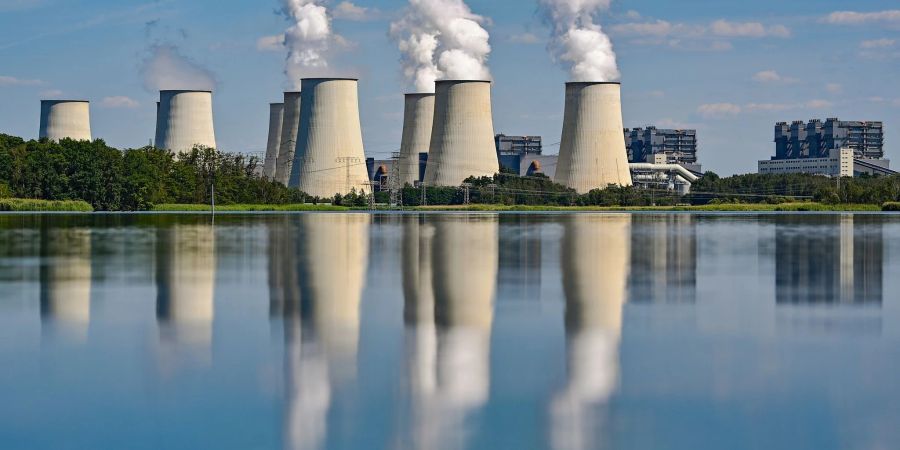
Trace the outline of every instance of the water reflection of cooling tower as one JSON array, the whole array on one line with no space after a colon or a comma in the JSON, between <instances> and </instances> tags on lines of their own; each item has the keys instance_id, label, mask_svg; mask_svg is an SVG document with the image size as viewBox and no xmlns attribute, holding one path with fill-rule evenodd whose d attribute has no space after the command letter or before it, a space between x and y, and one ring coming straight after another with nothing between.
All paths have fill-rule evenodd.
<instances>
[{"instance_id":1,"label":"water reflection of cooling tower","mask_svg":"<svg viewBox=\"0 0 900 450\"><path fill-rule=\"evenodd\" d=\"M42 321L49 326L79 340L86 339L90 321L92 269L91 266L91 230L58 228L45 231L42 236L42 255L45 260L41 263L40 278L40 302Z\"/></svg>"},{"instance_id":2,"label":"water reflection of cooling tower","mask_svg":"<svg viewBox=\"0 0 900 450\"><path fill-rule=\"evenodd\" d=\"M208 350L212 342L212 330L214 315L214 293L216 260L214 227L209 225L174 225L160 231L157 252L157 315L160 326L161 338L164 344L172 345L176 348L195 348Z\"/></svg>"},{"instance_id":3,"label":"water reflection of cooling tower","mask_svg":"<svg viewBox=\"0 0 900 450\"><path fill-rule=\"evenodd\" d=\"M295 154L300 123L302 96L301 92L284 92L284 99L283 122L282 124L278 155L276 159L275 180L283 185L287 185L290 179L291 173L294 163Z\"/></svg>"},{"instance_id":4,"label":"water reflection of cooling tower","mask_svg":"<svg viewBox=\"0 0 900 450\"><path fill-rule=\"evenodd\" d=\"M564 122L559 158L555 181L574 189L580 193L586 193L594 189L602 189L610 185L631 186L632 182L624 138L621 99L621 87L619 83L578 83L567 83Z\"/></svg>"},{"instance_id":5,"label":"water reflection of cooling tower","mask_svg":"<svg viewBox=\"0 0 900 450\"><path fill-rule=\"evenodd\" d=\"M602 447L592 441L602 423L594 418L594 408L607 402L615 391L619 372L619 345L621 337L623 306L627 299L627 284L630 262L631 217L623 215L605 216L572 216L566 223L562 249L562 264L563 282L566 299L566 319L568 378L566 388L554 398L551 411L552 421L551 437L554 448L573 449Z\"/></svg>"},{"instance_id":6,"label":"water reflection of cooling tower","mask_svg":"<svg viewBox=\"0 0 900 450\"><path fill-rule=\"evenodd\" d=\"M488 401L490 382L490 343L493 318L493 305L498 267L498 216L447 216L421 222L416 218L405 224L403 253L407 359L412 399L409 448L463 448L466 417Z\"/></svg>"},{"instance_id":7,"label":"water reflection of cooling tower","mask_svg":"<svg viewBox=\"0 0 900 450\"><path fill-rule=\"evenodd\" d=\"M429 152L434 118L435 94L406 94L405 99L404 126L403 127L400 154L399 181L400 187L406 184L415 185L420 179L420 154Z\"/></svg>"},{"instance_id":8,"label":"water reflection of cooling tower","mask_svg":"<svg viewBox=\"0 0 900 450\"><path fill-rule=\"evenodd\" d=\"M284 103L272 103L270 106L270 113L269 128L266 152L263 169L263 177L268 180L273 180L276 173L276 166L280 148L284 114L285 107Z\"/></svg>"},{"instance_id":9,"label":"water reflection of cooling tower","mask_svg":"<svg viewBox=\"0 0 900 450\"><path fill-rule=\"evenodd\" d=\"M360 323L360 304L367 270L370 218L366 215L341 215L319 214L298 217L299 233L286 234L287 240L279 242L287 253L297 248L296 270L300 293L299 317L289 308L284 308L285 346L285 374L287 383L285 421L285 447L292 449L321 448L325 438L332 391L355 375ZM292 292L292 288L282 287L280 292ZM288 256L280 262L290 262ZM283 278L287 283L291 278Z\"/></svg>"}]
</instances>

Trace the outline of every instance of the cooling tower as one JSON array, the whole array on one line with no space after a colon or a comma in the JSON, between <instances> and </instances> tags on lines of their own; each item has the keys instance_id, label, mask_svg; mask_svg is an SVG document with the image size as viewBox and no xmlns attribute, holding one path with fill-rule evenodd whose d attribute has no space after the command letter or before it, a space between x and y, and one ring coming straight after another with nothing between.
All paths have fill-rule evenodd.
<instances>
[{"instance_id":1,"label":"cooling tower","mask_svg":"<svg viewBox=\"0 0 900 450\"><path fill-rule=\"evenodd\" d=\"M399 185L402 186L408 184L414 186L420 179L420 153L429 153L434 117L435 94L406 94L405 99L405 105L404 122L400 152Z\"/></svg>"},{"instance_id":2,"label":"cooling tower","mask_svg":"<svg viewBox=\"0 0 900 450\"><path fill-rule=\"evenodd\" d=\"M491 84L487 81L469 81L448 80L436 82L436 91L434 117L429 159L426 170L425 181L430 186L458 186L471 176L492 176L499 172L499 162L496 151L492 118L491 97Z\"/></svg>"},{"instance_id":3,"label":"cooling tower","mask_svg":"<svg viewBox=\"0 0 900 450\"><path fill-rule=\"evenodd\" d=\"M176 154L189 152L196 146L202 146L212 148L217 148L214 129L212 106L212 92L208 91L176 90L165 90L160 92L160 105L158 109L156 144L157 148L169 150Z\"/></svg>"},{"instance_id":4,"label":"cooling tower","mask_svg":"<svg viewBox=\"0 0 900 450\"><path fill-rule=\"evenodd\" d=\"M632 182L624 140L620 83L575 82L566 84L566 99L562 139L555 181L574 189L581 194L596 189L603 189L610 185L631 186Z\"/></svg>"},{"instance_id":5,"label":"cooling tower","mask_svg":"<svg viewBox=\"0 0 900 450\"><path fill-rule=\"evenodd\" d=\"M286 186L290 180L291 172L293 167L299 129L300 124L301 106L301 92L284 92L284 99L283 124L282 124L278 155L276 160L275 179L274 180Z\"/></svg>"},{"instance_id":6,"label":"cooling tower","mask_svg":"<svg viewBox=\"0 0 900 450\"><path fill-rule=\"evenodd\" d=\"M72 100L41 100L41 111L39 137L48 139L52 141L57 141L68 138L75 140L92 140L90 121L90 106L88 101Z\"/></svg>"},{"instance_id":7,"label":"cooling tower","mask_svg":"<svg viewBox=\"0 0 900 450\"><path fill-rule=\"evenodd\" d=\"M264 163L263 174L264 178L271 180L275 178L277 158L279 154L284 114L284 103L272 103L270 106L270 114L269 129L266 154Z\"/></svg>"},{"instance_id":8,"label":"cooling tower","mask_svg":"<svg viewBox=\"0 0 900 450\"><path fill-rule=\"evenodd\" d=\"M358 192L370 192L369 181L364 152L358 104L358 81L354 79L302 79L302 103L300 125L289 186L298 188L303 192L316 197L326 198L339 194L348 194L353 188Z\"/></svg>"}]
</instances>

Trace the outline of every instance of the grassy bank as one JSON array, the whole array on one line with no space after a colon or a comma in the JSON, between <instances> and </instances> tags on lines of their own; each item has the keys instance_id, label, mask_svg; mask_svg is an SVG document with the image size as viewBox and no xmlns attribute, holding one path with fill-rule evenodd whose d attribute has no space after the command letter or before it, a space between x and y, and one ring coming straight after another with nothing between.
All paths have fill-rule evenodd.
<instances>
[{"instance_id":1,"label":"grassy bank","mask_svg":"<svg viewBox=\"0 0 900 450\"><path fill-rule=\"evenodd\" d=\"M257 205L242 204L238 205L216 205L216 212L283 212L348 211L350 208L328 205L295 204L279 205ZM151 211L158 212L211 212L211 205L179 204L161 204L154 207Z\"/></svg>"},{"instance_id":2,"label":"grassy bank","mask_svg":"<svg viewBox=\"0 0 900 450\"><path fill-rule=\"evenodd\" d=\"M482 205L454 206L439 206L417 207L412 209L418 211L455 211L478 212L616 212L639 212L643 211L652 212L876 212L883 209L876 205L829 205L818 203L802 202L804 203L789 203L777 205L763 204L723 204L696 206L628 207L568 207L534 206Z\"/></svg>"},{"instance_id":3,"label":"grassy bank","mask_svg":"<svg viewBox=\"0 0 900 450\"><path fill-rule=\"evenodd\" d=\"M93 212L93 208L89 203L81 201L55 201L24 199L9 199L0 199L0 211L5 212Z\"/></svg>"}]
</instances>

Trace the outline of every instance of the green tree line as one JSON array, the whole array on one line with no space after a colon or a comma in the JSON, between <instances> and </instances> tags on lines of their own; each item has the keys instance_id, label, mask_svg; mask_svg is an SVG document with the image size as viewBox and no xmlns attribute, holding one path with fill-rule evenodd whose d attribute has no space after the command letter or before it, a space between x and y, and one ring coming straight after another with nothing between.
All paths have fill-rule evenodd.
<instances>
[{"instance_id":1,"label":"green tree line","mask_svg":"<svg viewBox=\"0 0 900 450\"><path fill-rule=\"evenodd\" d=\"M150 147L122 151L108 146L103 140L85 141L63 140L57 143L45 140L27 141L17 137L0 134L0 197L8 197L48 200L82 200L88 202L98 211L143 211L163 203L209 204L215 185L215 201L221 204L255 203L282 204L301 202L304 196L299 192L256 176L259 161L255 158L222 153L210 148L198 148L177 157L174 153Z\"/></svg>"}]
</instances>

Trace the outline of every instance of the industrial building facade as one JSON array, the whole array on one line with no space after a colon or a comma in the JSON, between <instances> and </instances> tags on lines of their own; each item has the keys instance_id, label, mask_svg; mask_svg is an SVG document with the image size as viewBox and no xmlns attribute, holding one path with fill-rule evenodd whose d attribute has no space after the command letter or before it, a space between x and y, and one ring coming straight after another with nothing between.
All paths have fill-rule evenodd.
<instances>
[{"instance_id":1,"label":"industrial building facade","mask_svg":"<svg viewBox=\"0 0 900 450\"><path fill-rule=\"evenodd\" d=\"M651 163L659 160L656 155L665 155L667 164L679 164L695 172L702 172L702 168L698 161L697 153L698 149L697 130L681 129L659 129L653 126L644 128L624 129L627 154L630 163Z\"/></svg>"},{"instance_id":2,"label":"industrial building facade","mask_svg":"<svg viewBox=\"0 0 900 450\"><path fill-rule=\"evenodd\" d=\"M884 159L884 135L882 122L850 121L841 121L836 118L830 118L825 121L817 120L812 120L807 123L800 121L777 123L775 127L776 159L824 158L830 156L832 150L847 148L854 150L854 157L862 159Z\"/></svg>"},{"instance_id":3,"label":"industrial building facade","mask_svg":"<svg viewBox=\"0 0 900 450\"><path fill-rule=\"evenodd\" d=\"M499 134L495 136L495 144L499 161L502 168L519 171L523 161L530 156L538 156L542 155L543 148L541 136L508 136L504 134Z\"/></svg>"}]
</instances>

